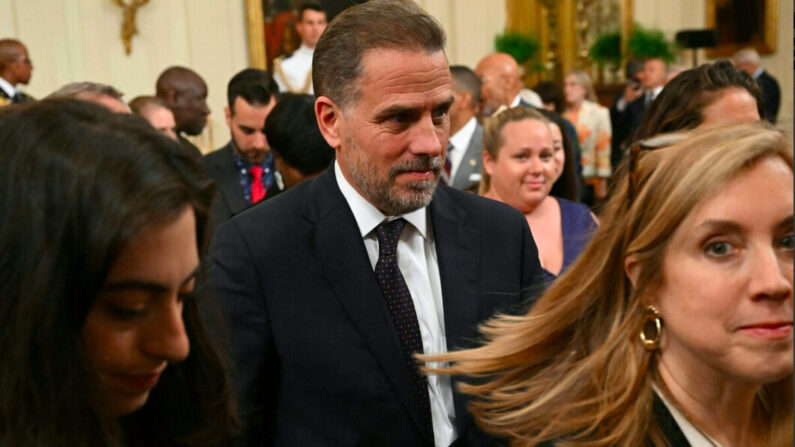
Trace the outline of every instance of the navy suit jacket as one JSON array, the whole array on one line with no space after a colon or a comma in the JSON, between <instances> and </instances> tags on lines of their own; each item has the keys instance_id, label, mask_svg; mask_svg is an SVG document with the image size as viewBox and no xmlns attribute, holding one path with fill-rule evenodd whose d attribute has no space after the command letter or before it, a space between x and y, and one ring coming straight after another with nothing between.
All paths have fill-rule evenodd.
<instances>
[{"instance_id":1,"label":"navy suit jacket","mask_svg":"<svg viewBox=\"0 0 795 447\"><path fill-rule=\"evenodd\" d=\"M777 117L780 105L780 98L781 94L779 85L777 81L764 70L756 80L761 90L764 103L763 105L764 113L763 119L766 119L775 125Z\"/></svg>"},{"instance_id":2,"label":"navy suit jacket","mask_svg":"<svg viewBox=\"0 0 795 447\"><path fill-rule=\"evenodd\" d=\"M229 314L238 385L246 426L243 445L328 446L431 446L431 435L422 428L420 409L401 347L351 210L337 186L334 168L234 217L218 231L213 246L212 280L220 301ZM440 185L429 207L442 286L446 342L449 350L471 347L478 336L476 326L499 310L524 311L535 287L542 283L537 251L524 216L507 205ZM459 440L453 445L495 445L495 441L477 430L466 408L466 397L454 390L454 403Z\"/></svg>"}]
</instances>

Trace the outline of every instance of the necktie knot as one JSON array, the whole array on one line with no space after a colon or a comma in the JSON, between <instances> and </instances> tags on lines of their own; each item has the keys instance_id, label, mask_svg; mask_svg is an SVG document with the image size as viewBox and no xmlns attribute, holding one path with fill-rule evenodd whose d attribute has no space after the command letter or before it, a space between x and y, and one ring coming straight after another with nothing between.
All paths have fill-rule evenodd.
<instances>
[{"instance_id":1,"label":"necktie knot","mask_svg":"<svg viewBox=\"0 0 795 447\"><path fill-rule=\"evenodd\" d=\"M251 176L254 181L261 181L263 170L261 166L257 165L254 165L250 167L249 172Z\"/></svg>"},{"instance_id":2,"label":"necktie knot","mask_svg":"<svg viewBox=\"0 0 795 447\"><path fill-rule=\"evenodd\" d=\"M376 233L379 243L379 257L390 256L394 255L397 251L397 247L400 235L406 223L406 222L402 217L391 221L383 222L376 227Z\"/></svg>"}]
</instances>

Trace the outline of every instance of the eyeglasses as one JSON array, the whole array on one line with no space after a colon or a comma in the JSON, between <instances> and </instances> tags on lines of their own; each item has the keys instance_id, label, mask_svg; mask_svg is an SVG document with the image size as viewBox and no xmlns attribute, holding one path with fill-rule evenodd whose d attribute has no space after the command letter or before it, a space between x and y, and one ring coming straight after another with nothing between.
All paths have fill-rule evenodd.
<instances>
[{"instance_id":1,"label":"eyeglasses","mask_svg":"<svg viewBox=\"0 0 795 447\"><path fill-rule=\"evenodd\" d=\"M634 200L638 183L638 176L637 167L640 154L646 151L651 151L668 147L680 142L684 140L689 134L688 132L663 134L633 143L630 147L628 153L628 178L627 207L630 208Z\"/></svg>"}]
</instances>

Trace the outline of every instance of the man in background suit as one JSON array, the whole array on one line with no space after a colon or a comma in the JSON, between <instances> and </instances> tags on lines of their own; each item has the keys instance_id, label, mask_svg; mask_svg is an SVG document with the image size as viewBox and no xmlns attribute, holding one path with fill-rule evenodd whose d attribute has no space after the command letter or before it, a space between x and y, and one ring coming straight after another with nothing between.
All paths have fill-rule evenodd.
<instances>
[{"instance_id":1,"label":"man in background suit","mask_svg":"<svg viewBox=\"0 0 795 447\"><path fill-rule=\"evenodd\" d=\"M521 106L531 108L541 108L543 104L539 96L531 90L522 88L521 70L515 59L507 53L492 53L480 60L476 67L475 71L481 82L482 90L482 103L481 116L491 116L501 106L512 107Z\"/></svg>"},{"instance_id":2,"label":"man in background suit","mask_svg":"<svg viewBox=\"0 0 795 447\"><path fill-rule=\"evenodd\" d=\"M739 51L733 56L732 60L736 68L740 69L748 73L758 84L762 92L764 103L764 118L775 125L777 120L777 116L780 106L780 98L781 96L780 87L776 79L767 73L765 69L761 66L761 60L757 51L751 48L747 48Z\"/></svg>"},{"instance_id":3,"label":"man in background suit","mask_svg":"<svg viewBox=\"0 0 795 447\"><path fill-rule=\"evenodd\" d=\"M483 129L476 119L477 108L480 101L481 84L477 76L472 70L465 66L450 66L452 78L452 90L455 100L449 111L450 117L450 137L448 145L445 166L445 170L449 169L446 180L448 185L464 190L471 190L477 186L481 178L482 160L481 162Z\"/></svg>"},{"instance_id":4,"label":"man in background suit","mask_svg":"<svg viewBox=\"0 0 795 447\"><path fill-rule=\"evenodd\" d=\"M21 42L15 39L0 39L0 105L11 103L21 103L31 101L34 99L17 88L18 84L27 85L31 77L33 67L26 48Z\"/></svg>"},{"instance_id":5,"label":"man in background suit","mask_svg":"<svg viewBox=\"0 0 795 447\"><path fill-rule=\"evenodd\" d=\"M614 162L612 167L614 171L621 159L625 147L630 144L636 129L642 121L646 110L651 103L663 89L667 76L667 65L664 60L657 58L650 58L645 61L642 70L636 74L637 81L627 86L610 109L610 115L612 130L611 160Z\"/></svg>"},{"instance_id":6,"label":"man in background suit","mask_svg":"<svg viewBox=\"0 0 795 447\"><path fill-rule=\"evenodd\" d=\"M189 68L178 66L172 66L163 71L156 81L156 96L165 102L173 114L176 122L176 129L179 143L187 152L198 158L202 156L201 150L185 138L184 134L195 136L200 134L206 125L210 109L206 102L208 91L206 83L198 74Z\"/></svg>"},{"instance_id":7,"label":"man in background suit","mask_svg":"<svg viewBox=\"0 0 795 447\"><path fill-rule=\"evenodd\" d=\"M250 68L237 73L228 83L227 95L228 105L225 109L226 122L230 129L231 139L225 146L203 157L203 164L207 173L217 182L216 195L210 215L210 229L213 231L235 214L269 196L277 194L282 188L276 183L274 158L264 132L266 119L276 104L277 87L267 71Z\"/></svg>"},{"instance_id":8,"label":"man in background suit","mask_svg":"<svg viewBox=\"0 0 795 447\"><path fill-rule=\"evenodd\" d=\"M327 172L233 218L217 232L213 246L212 282L221 303L229 313L245 427L245 445L345 446L413 446L494 445L476 426L466 410L466 397L456 391L449 377L423 376L412 356L417 352L434 353L471 346L477 335L477 325L498 311L520 306L531 289L542 284L537 251L524 216L506 205L438 184L450 127L448 110L453 101L449 68L444 53L444 33L436 21L410 0L375 0L349 8L332 21L317 45L313 67L316 94L315 112L321 132L337 157Z\"/></svg>"}]
</instances>

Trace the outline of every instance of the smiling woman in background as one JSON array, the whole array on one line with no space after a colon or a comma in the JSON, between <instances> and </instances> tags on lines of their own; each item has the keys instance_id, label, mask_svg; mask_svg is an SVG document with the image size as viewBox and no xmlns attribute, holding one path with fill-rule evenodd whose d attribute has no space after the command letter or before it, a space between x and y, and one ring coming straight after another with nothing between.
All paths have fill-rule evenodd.
<instances>
[{"instance_id":1,"label":"smiling woman in background","mask_svg":"<svg viewBox=\"0 0 795 447\"><path fill-rule=\"evenodd\" d=\"M616 193L610 198L593 239L576 263L538 300L526 316L497 318L482 328L488 343L480 348L428 358L432 362L454 362L446 372L476 377L478 381L461 389L475 396L470 409L486 430L508 438L513 446L555 445L578 446L793 446L793 152L790 138L766 126L746 124L712 129L690 135L670 146L637 146L630 154L628 175L618 180Z\"/></svg>"},{"instance_id":2,"label":"smiling woman in background","mask_svg":"<svg viewBox=\"0 0 795 447\"><path fill-rule=\"evenodd\" d=\"M571 264L584 247L596 226L596 222L586 206L560 198L550 196L551 189L563 171L565 161L562 147L556 150L550 121L537 111L521 107L517 107L499 112L484 122L483 177L481 183L481 192L483 196L506 203L520 211L525 215L538 248L540 261L546 282L550 282Z\"/></svg>"},{"instance_id":3,"label":"smiling woman in background","mask_svg":"<svg viewBox=\"0 0 795 447\"><path fill-rule=\"evenodd\" d=\"M130 115L116 115L87 102L57 99L0 111L0 273L0 353L0 445L7 447L44 445L97 446L227 446L236 421L222 364L199 324L197 294L201 288L200 259L210 189L198 172L196 163L182 154L176 143L164 138L141 119Z\"/></svg>"}]
</instances>

